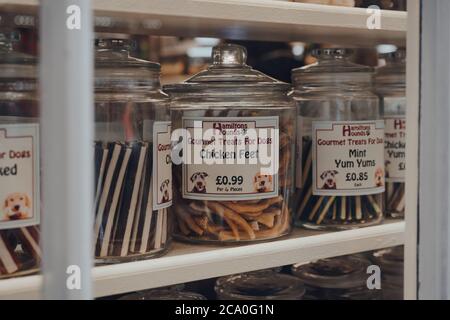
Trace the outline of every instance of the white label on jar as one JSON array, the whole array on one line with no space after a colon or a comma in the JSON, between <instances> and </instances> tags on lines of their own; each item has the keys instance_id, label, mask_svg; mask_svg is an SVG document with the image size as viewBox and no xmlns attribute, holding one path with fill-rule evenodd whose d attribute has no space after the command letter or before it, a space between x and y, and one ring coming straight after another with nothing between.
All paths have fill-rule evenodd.
<instances>
[{"instance_id":1,"label":"white label on jar","mask_svg":"<svg viewBox=\"0 0 450 320\"><path fill-rule=\"evenodd\" d=\"M172 171L171 148L171 122L154 122L153 129L153 178L153 209L158 210L166 208L171 206L173 197L172 186Z\"/></svg>"},{"instance_id":2,"label":"white label on jar","mask_svg":"<svg viewBox=\"0 0 450 320\"><path fill-rule=\"evenodd\" d=\"M320 196L357 196L383 193L385 189L384 148L384 120L377 121L349 121L345 122L321 121L313 122L312 140L313 144L313 194Z\"/></svg>"},{"instance_id":3,"label":"white label on jar","mask_svg":"<svg viewBox=\"0 0 450 320\"><path fill-rule=\"evenodd\" d=\"M2 205L0 215L0 230L24 227L40 224L40 178L39 155L39 124L19 124L17 125L0 125L0 200Z\"/></svg>"},{"instance_id":4,"label":"white label on jar","mask_svg":"<svg viewBox=\"0 0 450 320\"><path fill-rule=\"evenodd\" d=\"M406 119L403 117L392 117L390 116L385 118L385 154L386 176L386 182L405 182L406 158Z\"/></svg>"},{"instance_id":5,"label":"white label on jar","mask_svg":"<svg viewBox=\"0 0 450 320\"><path fill-rule=\"evenodd\" d=\"M184 198L196 200L231 201L264 199L276 197L279 193L278 173L279 157L279 117L261 117L241 118L237 117L199 118L184 117L183 121L186 137L182 137L186 143L184 157L182 189Z\"/></svg>"},{"instance_id":6,"label":"white label on jar","mask_svg":"<svg viewBox=\"0 0 450 320\"><path fill-rule=\"evenodd\" d=\"M296 144L296 178L295 176L296 182L296 187L300 189L303 188L302 181L302 169L303 165L302 160L303 137L302 133L303 125L303 119L300 115L297 118L297 128L296 133L297 131Z\"/></svg>"}]
</instances>

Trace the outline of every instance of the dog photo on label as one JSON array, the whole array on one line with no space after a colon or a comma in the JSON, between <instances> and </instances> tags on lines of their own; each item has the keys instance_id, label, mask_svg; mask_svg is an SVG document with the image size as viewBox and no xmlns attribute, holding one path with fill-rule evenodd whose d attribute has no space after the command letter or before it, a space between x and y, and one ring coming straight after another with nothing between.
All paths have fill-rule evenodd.
<instances>
[{"instance_id":1,"label":"dog photo on label","mask_svg":"<svg viewBox=\"0 0 450 320\"><path fill-rule=\"evenodd\" d=\"M204 172L197 172L192 175L190 179L193 186L191 193L205 193L207 192L206 187L206 179L208 176L208 174Z\"/></svg>"},{"instance_id":2,"label":"dog photo on label","mask_svg":"<svg viewBox=\"0 0 450 320\"><path fill-rule=\"evenodd\" d=\"M255 191L262 193L272 192L273 190L273 176L271 175L256 174L254 180Z\"/></svg>"},{"instance_id":3,"label":"dog photo on label","mask_svg":"<svg viewBox=\"0 0 450 320\"><path fill-rule=\"evenodd\" d=\"M375 182L377 187L383 187L384 185L385 174L383 169L382 168L378 168L375 173Z\"/></svg>"},{"instance_id":4,"label":"dog photo on label","mask_svg":"<svg viewBox=\"0 0 450 320\"><path fill-rule=\"evenodd\" d=\"M385 169L386 167L385 171L386 169L385 176L386 178L390 178L390 173L389 168L391 164L391 161L387 160L385 162Z\"/></svg>"},{"instance_id":5,"label":"dog photo on label","mask_svg":"<svg viewBox=\"0 0 450 320\"><path fill-rule=\"evenodd\" d=\"M320 177L324 184L322 188L322 189L327 190L336 190L337 188L336 181L336 177L339 173L338 171L334 170L327 170L322 173Z\"/></svg>"},{"instance_id":6,"label":"dog photo on label","mask_svg":"<svg viewBox=\"0 0 450 320\"><path fill-rule=\"evenodd\" d=\"M167 180L163 181L160 187L160 190L162 194L162 198L160 202L161 203L167 203L171 200L170 198L169 189L170 185L170 181L169 179L165 179Z\"/></svg>"},{"instance_id":7,"label":"dog photo on label","mask_svg":"<svg viewBox=\"0 0 450 320\"><path fill-rule=\"evenodd\" d=\"M8 195L4 201L4 206L3 211L4 215L3 220L5 221L22 220L31 218L31 202L30 198L27 194L23 193L17 193L19 192Z\"/></svg>"}]
</instances>

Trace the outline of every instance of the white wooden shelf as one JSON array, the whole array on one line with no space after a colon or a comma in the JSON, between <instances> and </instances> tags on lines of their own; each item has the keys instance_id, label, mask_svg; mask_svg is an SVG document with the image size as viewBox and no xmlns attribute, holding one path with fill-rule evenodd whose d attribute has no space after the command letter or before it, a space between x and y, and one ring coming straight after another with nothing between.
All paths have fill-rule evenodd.
<instances>
[{"instance_id":1,"label":"white wooden shelf","mask_svg":"<svg viewBox=\"0 0 450 320\"><path fill-rule=\"evenodd\" d=\"M295 230L290 237L278 241L231 247L206 246L174 243L168 255L156 259L94 268L93 272L95 296L99 297L158 287L200 280L232 274L246 272L319 259L375 250L404 244L404 238L405 222L388 221L382 225L362 229L328 233L303 230ZM34 299L40 296L41 275L22 278L5 280L0 281L0 299Z\"/></svg>"},{"instance_id":2,"label":"white wooden shelf","mask_svg":"<svg viewBox=\"0 0 450 320\"><path fill-rule=\"evenodd\" d=\"M381 10L381 30L369 30L366 23L369 16L366 9L269 0L114 0L93 0L93 6L96 11L96 25L98 31L154 34L159 35L194 36L205 36L234 39L272 40L287 41L324 42L340 44L351 44L359 46L380 43L404 44L406 40L407 12ZM14 9L27 11L37 7L37 0L0 0L0 10Z\"/></svg>"}]
</instances>

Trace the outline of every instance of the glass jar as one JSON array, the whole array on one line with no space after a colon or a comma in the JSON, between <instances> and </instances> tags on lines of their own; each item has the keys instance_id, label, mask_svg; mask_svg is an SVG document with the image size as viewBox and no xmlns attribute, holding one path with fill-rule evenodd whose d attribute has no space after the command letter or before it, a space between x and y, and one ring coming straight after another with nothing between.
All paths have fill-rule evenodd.
<instances>
[{"instance_id":1,"label":"glass jar","mask_svg":"<svg viewBox=\"0 0 450 320\"><path fill-rule=\"evenodd\" d=\"M203 295L193 292L186 291L174 288L158 288L160 289L155 289L138 292L126 295L120 298L119 300L208 300Z\"/></svg>"},{"instance_id":2,"label":"glass jar","mask_svg":"<svg viewBox=\"0 0 450 320\"><path fill-rule=\"evenodd\" d=\"M382 296L384 300L404 300L404 294L403 290L404 286L404 247L402 246L395 247L377 251L373 253L373 261L381 268L382 280Z\"/></svg>"},{"instance_id":3,"label":"glass jar","mask_svg":"<svg viewBox=\"0 0 450 320\"><path fill-rule=\"evenodd\" d=\"M178 239L200 242L232 243L274 239L288 234L291 228L291 196L293 189L293 169L295 129L295 107L287 95L290 86L252 69L246 64L246 49L238 45L226 44L213 48L213 63L208 69L197 74L183 83L165 86L164 90L171 96L171 109L174 132L173 168L175 201L174 207L177 223L174 233Z\"/></svg>"},{"instance_id":4,"label":"glass jar","mask_svg":"<svg viewBox=\"0 0 450 320\"><path fill-rule=\"evenodd\" d=\"M406 71L406 50L400 49L395 52L384 55L386 66L379 68L376 75L375 88L380 97L382 104L382 108L385 121L385 153L386 175L386 215L391 218L404 218L405 208L405 181L406 159L406 79L405 75Z\"/></svg>"},{"instance_id":5,"label":"glass jar","mask_svg":"<svg viewBox=\"0 0 450 320\"><path fill-rule=\"evenodd\" d=\"M170 242L170 216L167 209L172 204L171 151L170 140L171 128L167 97L161 90L159 77L161 68L158 64L130 57L129 53L130 43L124 40L108 39L96 41L95 64L95 185L95 255L97 263L115 263L143 259L163 253Z\"/></svg>"},{"instance_id":6,"label":"glass jar","mask_svg":"<svg viewBox=\"0 0 450 320\"><path fill-rule=\"evenodd\" d=\"M260 271L243 274L229 276L218 279L215 286L216 295L219 300L302 300L305 293L305 287L302 281L292 276L275 272L271 270Z\"/></svg>"},{"instance_id":7,"label":"glass jar","mask_svg":"<svg viewBox=\"0 0 450 320\"><path fill-rule=\"evenodd\" d=\"M0 32L0 176L0 199L2 206L0 214L0 279L34 273L38 270L41 258L41 251L39 246L40 202L39 109L37 94L36 67L36 58L13 50L13 43L19 40L18 33Z\"/></svg>"},{"instance_id":8,"label":"glass jar","mask_svg":"<svg viewBox=\"0 0 450 320\"><path fill-rule=\"evenodd\" d=\"M369 290L367 286L367 278L368 280L367 268L371 265L370 261L359 256L346 256L336 258L326 259L302 265L294 265L292 268L292 273L305 283L306 289L305 299L312 300L374 300L380 298L380 290Z\"/></svg>"},{"instance_id":9,"label":"glass jar","mask_svg":"<svg viewBox=\"0 0 450 320\"><path fill-rule=\"evenodd\" d=\"M379 100L371 91L373 69L350 62L351 49L317 49L313 54L319 62L293 71L294 90L291 94L297 102L298 111L297 164L296 182L297 192L296 205L299 225L313 229L327 229L342 230L372 225L380 223L383 217L384 171L384 123L381 116Z\"/></svg>"}]
</instances>

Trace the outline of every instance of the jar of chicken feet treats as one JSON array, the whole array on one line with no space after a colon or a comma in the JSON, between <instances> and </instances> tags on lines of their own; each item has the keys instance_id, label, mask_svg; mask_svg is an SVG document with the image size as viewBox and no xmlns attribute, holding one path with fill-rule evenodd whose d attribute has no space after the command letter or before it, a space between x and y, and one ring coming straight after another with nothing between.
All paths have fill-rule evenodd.
<instances>
[{"instance_id":1,"label":"jar of chicken feet treats","mask_svg":"<svg viewBox=\"0 0 450 320\"><path fill-rule=\"evenodd\" d=\"M383 195L385 190L384 151L384 122L381 115L379 99L371 92L372 78L372 68L350 63L351 49L318 49L313 53L319 62L293 71L294 90L292 94L296 101L298 110L297 164L296 181L297 192L296 207L299 224L312 229L350 229L381 223L383 216Z\"/></svg>"},{"instance_id":2,"label":"jar of chicken feet treats","mask_svg":"<svg viewBox=\"0 0 450 320\"><path fill-rule=\"evenodd\" d=\"M293 184L293 169L295 129L295 107L287 95L290 86L252 69L246 64L246 49L240 46L228 44L213 48L213 65L183 83L167 86L163 89L171 96L172 123L174 127L173 143L174 183L174 196L175 204L172 209L175 213L177 223L174 233L180 239L193 241L231 243L272 239L286 235L290 231L292 214L290 206Z\"/></svg>"},{"instance_id":3,"label":"jar of chicken feet treats","mask_svg":"<svg viewBox=\"0 0 450 320\"><path fill-rule=\"evenodd\" d=\"M171 145L170 141L171 127L167 96L161 91L159 78L160 72L159 64L137 59L129 56L130 43L125 40L108 39L96 41L95 108L95 189L95 260L100 263L112 263L143 259L160 254L167 248L170 240L168 208L172 202Z\"/></svg>"},{"instance_id":4,"label":"jar of chicken feet treats","mask_svg":"<svg viewBox=\"0 0 450 320\"><path fill-rule=\"evenodd\" d=\"M0 213L0 279L9 277L29 274L37 271L41 260L41 252L39 247L40 199L39 128L39 109L37 97L36 61L34 57L13 50L14 43L18 41L20 36L16 33L0 32L0 179L0 200L2 205Z\"/></svg>"},{"instance_id":5,"label":"jar of chicken feet treats","mask_svg":"<svg viewBox=\"0 0 450 320\"><path fill-rule=\"evenodd\" d=\"M378 69L376 74L375 83L376 91L380 96L385 123L385 153L386 175L386 216L393 218L404 218L405 206L405 181L406 159L406 68L405 59L406 61L406 50L400 49L395 52L384 55L386 65Z\"/></svg>"}]
</instances>

